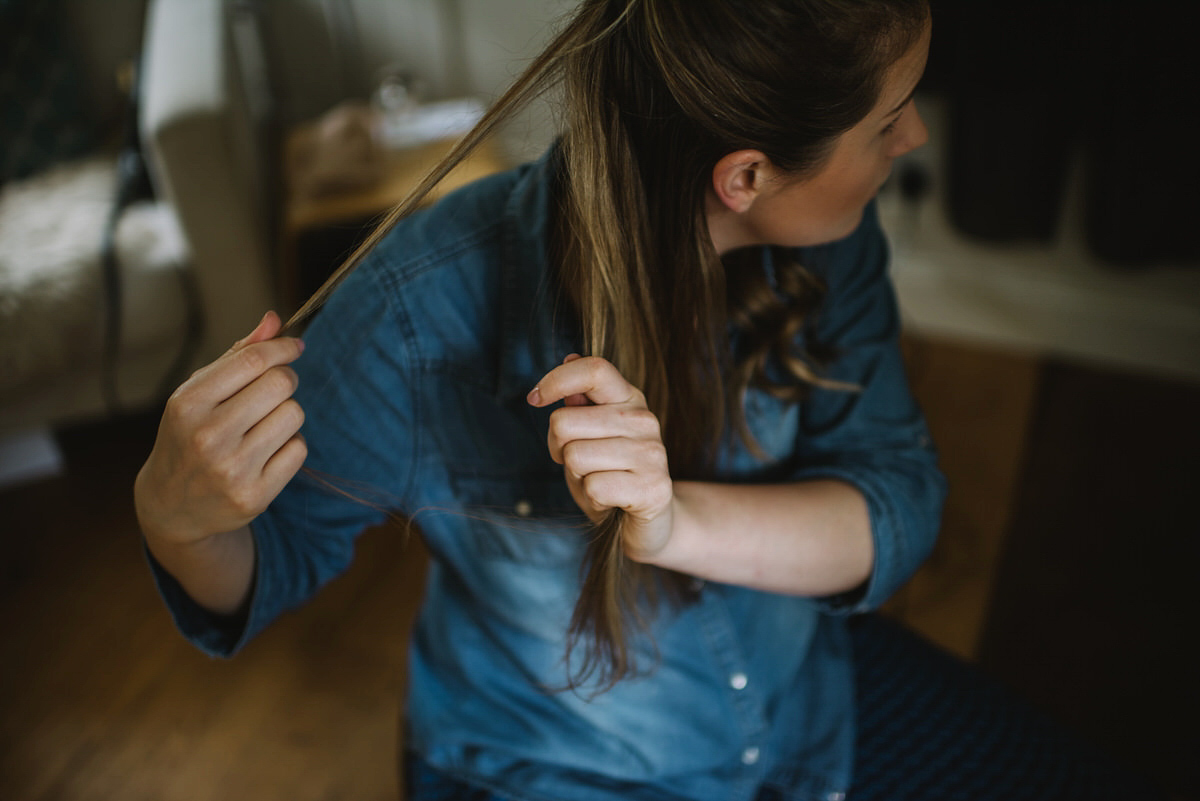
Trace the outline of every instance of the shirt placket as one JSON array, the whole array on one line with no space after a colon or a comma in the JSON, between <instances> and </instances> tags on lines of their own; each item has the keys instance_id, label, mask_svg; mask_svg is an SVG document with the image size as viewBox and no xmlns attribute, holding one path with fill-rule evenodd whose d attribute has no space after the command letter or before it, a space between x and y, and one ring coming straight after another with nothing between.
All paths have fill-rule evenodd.
<instances>
[{"instance_id":1,"label":"shirt placket","mask_svg":"<svg viewBox=\"0 0 1200 801\"><path fill-rule=\"evenodd\" d=\"M748 664L736 634L737 630L732 616L723 599L713 590L705 590L702 581L693 586L700 594L697 610L713 662L720 674L719 686L726 695L734 716L733 727L738 734L742 775L732 789L730 799L754 799L765 775L767 761L765 752L768 730L762 688L755 682L752 667Z\"/></svg>"}]
</instances>

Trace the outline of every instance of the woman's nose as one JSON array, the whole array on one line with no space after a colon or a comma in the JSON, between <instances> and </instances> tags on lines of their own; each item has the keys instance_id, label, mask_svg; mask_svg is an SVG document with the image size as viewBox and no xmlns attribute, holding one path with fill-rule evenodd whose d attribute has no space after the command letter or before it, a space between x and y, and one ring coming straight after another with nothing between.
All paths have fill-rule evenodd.
<instances>
[{"instance_id":1,"label":"woman's nose","mask_svg":"<svg viewBox=\"0 0 1200 801\"><path fill-rule=\"evenodd\" d=\"M903 155L927 143L929 136L928 130L914 102L909 113L904 115L903 128L903 136L899 139L902 146L898 155Z\"/></svg>"}]
</instances>

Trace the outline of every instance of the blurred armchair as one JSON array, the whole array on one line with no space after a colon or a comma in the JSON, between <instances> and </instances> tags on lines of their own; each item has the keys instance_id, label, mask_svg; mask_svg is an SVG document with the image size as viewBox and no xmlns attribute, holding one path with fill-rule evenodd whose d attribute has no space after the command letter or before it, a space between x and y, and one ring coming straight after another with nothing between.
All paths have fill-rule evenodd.
<instances>
[{"instance_id":1,"label":"blurred armchair","mask_svg":"<svg viewBox=\"0 0 1200 801\"><path fill-rule=\"evenodd\" d=\"M7 0L0 8L0 83L6 110L0 188L0 442L15 432L48 428L100 416L112 410L140 408L160 397L164 386L188 353L189 294L186 288L188 253L169 204L141 200L136 181L118 181L118 159L113 145L124 117L128 143L136 141L130 109L128 80L120 90L117 75L127 75L141 35L146 0L114 0L104 5L82 0ZM117 218L114 211L118 183L133 190L124 194L133 204ZM116 360L109 360L108 341L118 344ZM120 169L122 175L140 174L138 170ZM105 336L114 328L120 338Z\"/></svg>"},{"instance_id":2,"label":"blurred armchair","mask_svg":"<svg viewBox=\"0 0 1200 801\"><path fill-rule=\"evenodd\" d=\"M133 41L118 54L110 42L144 18L137 129L158 201L133 205L121 215L116 231L116 286L107 293L101 277L101 240L118 181L117 158L110 152L58 163L46 171L6 185L0 199L0 267L0 434L57 426L153 406L189 371L216 357L253 326L265 309L277 306L270 269L271 201L267 189L272 164L269 109L256 101L269 96L264 85L247 85L247 76L260 75L252 43L253 6L224 0L132 0L113 5L64 0L70 45L101 55L85 59L89 76L98 84L137 48ZM112 317L120 321L115 358L106 361L105 324Z\"/></svg>"},{"instance_id":3,"label":"blurred armchair","mask_svg":"<svg viewBox=\"0 0 1200 801\"><path fill-rule=\"evenodd\" d=\"M103 360L104 303L92 233L81 236L92 250L64 268L76 282L71 309L59 301L38 305L26 290L12 291L0 280L1 300L16 312L0 322L0 339L20 340L23 349L11 360L7 349L0 384L0 433L105 416L109 412L146 408L161 400L171 380L215 358L251 329L268 307L286 313L279 291L278 232L284 194L281 173L282 134L300 123L312 120L347 99L367 99L385 67L398 66L420 76L428 99L468 96L495 97L547 35L549 18L570 5L560 0L124 0L114 5L62 0L78 17L83 44L104 49L117 33L125 37L146 4L140 75L140 140L159 202L154 213L127 214L126 228L138 219L172 250L163 269L136 269L126 258L120 269L120 349L111 370ZM549 141L553 128L544 109L521 118L502 147L509 162L537 154ZM110 204L113 160L87 168L89 212L97 232ZM84 219L48 197L41 220L64 223ZM11 247L12 263L32 275L24 239ZM202 326L189 345L188 318L194 310ZM92 65L94 75L111 75L111 64ZM31 204L24 194L9 205L22 210ZM52 337L49 348L36 342L41 335ZM58 235L49 228L42 240L53 242ZM29 322L41 321L36 335Z\"/></svg>"},{"instance_id":4,"label":"blurred armchair","mask_svg":"<svg viewBox=\"0 0 1200 801\"><path fill-rule=\"evenodd\" d=\"M156 185L176 210L191 256L204 311L205 335L197 357L201 363L218 355L253 326L266 308L281 309L278 236L284 193L281 160L283 133L312 120L347 99L368 99L383 70L399 67L420 77L427 98L496 95L519 67L520 56L536 52L551 14L564 10L561 0L362 0L151 0L145 37L142 133ZM521 120L518 145L505 154L513 161L541 151L552 135L545 114Z\"/></svg>"},{"instance_id":5,"label":"blurred armchair","mask_svg":"<svg viewBox=\"0 0 1200 801\"><path fill-rule=\"evenodd\" d=\"M255 22L251 8L221 0L152 0L148 9L143 54L141 137L157 192L174 208L191 255L195 283L203 311L204 333L195 358L200 365L219 355L254 326L265 310L276 305L271 268L271 195L268 188L273 164L272 112L261 66L261 48L255 47Z\"/></svg>"}]
</instances>

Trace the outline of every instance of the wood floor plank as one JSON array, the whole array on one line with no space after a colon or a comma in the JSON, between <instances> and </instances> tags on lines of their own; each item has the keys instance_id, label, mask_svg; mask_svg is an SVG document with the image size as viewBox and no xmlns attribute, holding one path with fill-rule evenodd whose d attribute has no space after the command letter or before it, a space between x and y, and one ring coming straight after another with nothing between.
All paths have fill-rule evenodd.
<instances>
[{"instance_id":1,"label":"wood floor plank","mask_svg":"<svg viewBox=\"0 0 1200 801\"><path fill-rule=\"evenodd\" d=\"M182 641L155 592L136 536L129 488L139 462L149 448L152 426L145 421L119 426L77 455L76 473L32 488L0 494L8 558L0 580L0 613L5 621L5 657L0 664L0 798L15 801L70 801L101 798L171 801L247 799L396 799L396 737L408 628L423 586L425 555L417 539L408 542L394 529L376 529L361 536L355 565L306 608L281 619L233 661L211 660Z\"/></svg>"},{"instance_id":2,"label":"wood floor plank","mask_svg":"<svg viewBox=\"0 0 1200 801\"><path fill-rule=\"evenodd\" d=\"M949 488L939 540L930 559L889 604L887 610L951 652L971 661L976 657L1023 462L1041 367L1039 360L1027 354L909 336L904 344L914 394L925 411Z\"/></svg>"}]
</instances>

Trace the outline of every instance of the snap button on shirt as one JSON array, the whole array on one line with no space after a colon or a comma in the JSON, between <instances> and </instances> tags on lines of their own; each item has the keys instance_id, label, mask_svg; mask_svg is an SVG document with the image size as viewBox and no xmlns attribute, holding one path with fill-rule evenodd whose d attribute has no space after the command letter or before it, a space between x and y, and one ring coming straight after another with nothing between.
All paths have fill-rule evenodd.
<instances>
[{"instance_id":1,"label":"snap button on shirt","mask_svg":"<svg viewBox=\"0 0 1200 801\"><path fill-rule=\"evenodd\" d=\"M755 747L748 747L743 751L741 759L744 765L755 765L759 759L760 753L759 748Z\"/></svg>"},{"instance_id":2,"label":"snap button on shirt","mask_svg":"<svg viewBox=\"0 0 1200 801\"><path fill-rule=\"evenodd\" d=\"M742 690L748 685L748 678L745 673L738 672L731 675L729 682L731 687L735 690Z\"/></svg>"},{"instance_id":3,"label":"snap button on shirt","mask_svg":"<svg viewBox=\"0 0 1200 801\"><path fill-rule=\"evenodd\" d=\"M515 505L515 511L518 516L525 518L531 516L533 510L532 505L528 500L521 499Z\"/></svg>"}]
</instances>

